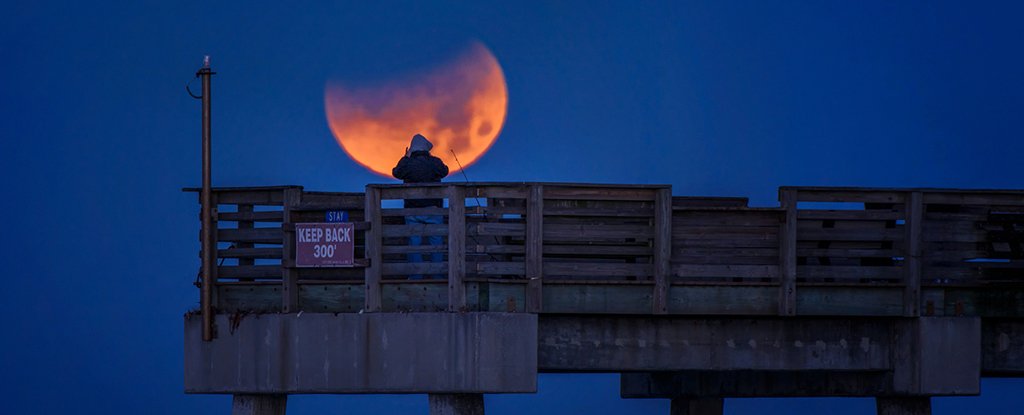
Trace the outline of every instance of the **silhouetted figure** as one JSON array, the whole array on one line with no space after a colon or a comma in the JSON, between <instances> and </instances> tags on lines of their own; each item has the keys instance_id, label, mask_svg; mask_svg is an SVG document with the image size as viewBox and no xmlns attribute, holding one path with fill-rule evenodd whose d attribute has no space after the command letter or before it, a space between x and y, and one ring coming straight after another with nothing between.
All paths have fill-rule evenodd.
<instances>
[{"instance_id":1,"label":"silhouetted figure","mask_svg":"<svg viewBox=\"0 0 1024 415\"><path fill-rule=\"evenodd\" d=\"M415 134L405 154L392 171L394 177L406 183L436 183L448 175L449 169L440 159L430 154L433 145L423 135ZM443 215L410 215L405 217L405 224L443 224ZM405 199L404 204L405 208L443 207L443 199ZM441 246L443 241L442 236L432 235L426 237L430 246ZM423 263L423 255L419 253L410 253L407 260L411 263ZM421 246L423 241L423 236L414 235L409 238L409 246ZM432 252L429 257L431 262L439 263L444 261L443 252ZM410 275L410 279L423 279L423 274ZM443 278L443 275L434 275L433 278Z\"/></svg>"}]
</instances>

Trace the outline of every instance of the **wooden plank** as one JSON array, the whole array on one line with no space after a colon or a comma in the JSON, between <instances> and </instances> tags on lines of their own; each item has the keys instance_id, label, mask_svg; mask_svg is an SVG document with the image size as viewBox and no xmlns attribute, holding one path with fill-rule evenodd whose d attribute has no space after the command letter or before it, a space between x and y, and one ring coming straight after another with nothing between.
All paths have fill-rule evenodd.
<instances>
[{"instance_id":1,"label":"wooden plank","mask_svg":"<svg viewBox=\"0 0 1024 415\"><path fill-rule=\"evenodd\" d=\"M259 279L274 279L276 280L281 278L282 268L280 265L250 265L248 266L220 266L216 267L217 273L220 278Z\"/></svg>"},{"instance_id":2,"label":"wooden plank","mask_svg":"<svg viewBox=\"0 0 1024 415\"><path fill-rule=\"evenodd\" d=\"M653 217L654 213L654 209L650 207L639 207L630 209L612 208L586 208L564 207L545 207L543 214L546 216L569 216L602 217Z\"/></svg>"},{"instance_id":3,"label":"wooden plank","mask_svg":"<svg viewBox=\"0 0 1024 415\"><path fill-rule=\"evenodd\" d=\"M528 191L525 185L507 186L474 186L466 188L466 198L497 198L524 199L528 197Z\"/></svg>"},{"instance_id":4,"label":"wooden plank","mask_svg":"<svg viewBox=\"0 0 1024 415\"><path fill-rule=\"evenodd\" d=\"M545 186L545 199L560 200L558 199L581 200L604 200L617 201L624 200L653 201L655 198L655 189L623 188L619 189L615 188L591 188L577 187Z\"/></svg>"},{"instance_id":5,"label":"wooden plank","mask_svg":"<svg viewBox=\"0 0 1024 415\"><path fill-rule=\"evenodd\" d=\"M478 275L509 275L526 276L526 265L522 262L500 262L483 261L479 262L467 263L467 269Z\"/></svg>"},{"instance_id":6,"label":"wooden plank","mask_svg":"<svg viewBox=\"0 0 1024 415\"><path fill-rule=\"evenodd\" d=\"M422 245L418 246L400 245L386 245L382 248L384 254L398 254L421 253L448 252L448 249L447 245Z\"/></svg>"},{"instance_id":7,"label":"wooden plank","mask_svg":"<svg viewBox=\"0 0 1024 415\"><path fill-rule=\"evenodd\" d=\"M542 185L535 185L530 187L527 205L527 218L525 243L525 271L528 281L525 293L526 297L526 313L540 313L543 308L543 296L542 289L544 244L543 239L543 221L546 210L544 206L544 191Z\"/></svg>"},{"instance_id":8,"label":"wooden plank","mask_svg":"<svg viewBox=\"0 0 1024 415\"><path fill-rule=\"evenodd\" d=\"M420 208L397 208L381 209L381 216L405 216L421 215L448 216L448 209L437 207L424 207Z\"/></svg>"},{"instance_id":9,"label":"wooden plank","mask_svg":"<svg viewBox=\"0 0 1024 415\"><path fill-rule=\"evenodd\" d=\"M448 186L449 212L448 253L448 312L462 312L466 310L466 298L464 280L466 272L465 254L466 244L465 203L465 188L458 186Z\"/></svg>"},{"instance_id":10,"label":"wooden plank","mask_svg":"<svg viewBox=\"0 0 1024 415\"><path fill-rule=\"evenodd\" d=\"M230 248L226 249L221 249L217 251L217 256L221 258L248 258L271 259L278 259L282 258L282 248Z\"/></svg>"},{"instance_id":11,"label":"wooden plank","mask_svg":"<svg viewBox=\"0 0 1024 415\"><path fill-rule=\"evenodd\" d=\"M440 185L429 185L417 184L415 185L404 185L400 187L375 187L380 193L381 200L410 199L442 199L446 197L447 193L446 186Z\"/></svg>"},{"instance_id":12,"label":"wooden plank","mask_svg":"<svg viewBox=\"0 0 1024 415\"><path fill-rule=\"evenodd\" d=\"M670 264L672 253L672 238L673 230L672 219L673 213L672 209L673 203L671 188L659 190L657 194L654 223L655 235L653 243L654 253L654 278L655 282L652 305L654 314L666 314L668 310L668 299L671 273Z\"/></svg>"},{"instance_id":13,"label":"wooden plank","mask_svg":"<svg viewBox=\"0 0 1024 415\"><path fill-rule=\"evenodd\" d=\"M773 250L770 255L752 256L743 256L726 254L714 255L674 255L670 258L673 263L686 264L723 265L769 265L778 266L778 252Z\"/></svg>"},{"instance_id":14,"label":"wooden plank","mask_svg":"<svg viewBox=\"0 0 1024 415\"><path fill-rule=\"evenodd\" d=\"M216 234L216 238L218 242L234 242L251 243L274 244L281 244L284 237L282 229L278 227L276 228L231 229L217 229Z\"/></svg>"},{"instance_id":15,"label":"wooden plank","mask_svg":"<svg viewBox=\"0 0 1024 415\"><path fill-rule=\"evenodd\" d=\"M366 219L370 224L370 228L366 233L366 255L370 262L369 266L365 270L365 298L364 311L369 312L377 312L381 311L382 298L381 293L381 284L383 267L382 250L383 227L381 213L381 190L367 185L365 195L365 213Z\"/></svg>"},{"instance_id":16,"label":"wooden plank","mask_svg":"<svg viewBox=\"0 0 1024 415\"><path fill-rule=\"evenodd\" d=\"M546 255L566 255L589 256L609 256L614 257L649 256L653 255L653 248L649 246L632 246L616 245L612 246L592 245L561 245L547 244L543 246L543 253Z\"/></svg>"},{"instance_id":17,"label":"wooden plank","mask_svg":"<svg viewBox=\"0 0 1024 415\"><path fill-rule=\"evenodd\" d=\"M296 313L300 311L298 279L298 272L295 268L285 267L281 269L282 285L282 309L284 313ZM288 189L284 191L283 210L283 222L287 224L292 224L292 213L294 208L302 203L302 189ZM295 258L295 238L294 225L292 225L289 231L286 232L283 239L282 251L285 257L283 261L290 264L294 264Z\"/></svg>"},{"instance_id":18,"label":"wooden plank","mask_svg":"<svg viewBox=\"0 0 1024 415\"><path fill-rule=\"evenodd\" d=\"M906 237L905 232L901 229L894 228L886 229L882 228L875 230L866 229L860 230L821 228L817 229L800 227L799 240L804 241L902 241Z\"/></svg>"},{"instance_id":19,"label":"wooden plank","mask_svg":"<svg viewBox=\"0 0 1024 415\"><path fill-rule=\"evenodd\" d=\"M671 266L671 275L677 278L696 278L719 277L750 278L768 278L775 279L779 277L779 267L775 265L716 265L694 264L682 264L673 262Z\"/></svg>"},{"instance_id":20,"label":"wooden plank","mask_svg":"<svg viewBox=\"0 0 1024 415\"><path fill-rule=\"evenodd\" d=\"M780 239L782 235L780 232L780 238L772 239L757 238L727 239L701 239L683 238L676 235L673 236L673 248L694 248L698 249L711 248L773 248L778 249L780 246Z\"/></svg>"},{"instance_id":21,"label":"wooden plank","mask_svg":"<svg viewBox=\"0 0 1024 415\"><path fill-rule=\"evenodd\" d=\"M388 276L403 275L401 276L412 275L432 275L439 274L444 275L449 272L448 263L444 262L437 263L433 262L410 263L406 262L386 262L381 265L382 271L382 275Z\"/></svg>"},{"instance_id":22,"label":"wooden plank","mask_svg":"<svg viewBox=\"0 0 1024 415\"><path fill-rule=\"evenodd\" d=\"M280 286L276 284L270 285L248 283L250 284L226 284L218 285L216 296L219 300L218 312L225 313L247 312L266 313L275 313L280 312L281 302Z\"/></svg>"},{"instance_id":23,"label":"wooden plank","mask_svg":"<svg viewBox=\"0 0 1024 415\"><path fill-rule=\"evenodd\" d=\"M777 311L777 288L772 286L681 286L677 285L670 288L670 300L668 313L672 314L695 315L775 315Z\"/></svg>"},{"instance_id":24,"label":"wooden plank","mask_svg":"<svg viewBox=\"0 0 1024 415\"><path fill-rule=\"evenodd\" d=\"M251 211L253 205L248 205L250 210L237 212L221 212L217 213L217 219L220 221L234 221L239 222L243 221L262 222L282 222L283 218L283 211L259 211L257 212Z\"/></svg>"},{"instance_id":25,"label":"wooden plank","mask_svg":"<svg viewBox=\"0 0 1024 415\"><path fill-rule=\"evenodd\" d=\"M815 257L848 258L888 258L899 257L903 255L902 251L895 249L877 249L855 248L797 248L797 257Z\"/></svg>"},{"instance_id":26,"label":"wooden plank","mask_svg":"<svg viewBox=\"0 0 1024 415\"><path fill-rule=\"evenodd\" d=\"M546 278L550 276L584 276L596 278L607 277L641 276L651 276L653 273L653 264L611 263L595 263L565 262L545 261L544 266L544 273Z\"/></svg>"},{"instance_id":27,"label":"wooden plank","mask_svg":"<svg viewBox=\"0 0 1024 415\"><path fill-rule=\"evenodd\" d=\"M779 272L780 282L778 298L778 314L782 316L796 316L796 284L797 264L796 260L797 226L797 205L798 195L797 190L780 190L780 203L785 212L785 217L780 226L779 237Z\"/></svg>"},{"instance_id":28,"label":"wooden plank","mask_svg":"<svg viewBox=\"0 0 1024 415\"><path fill-rule=\"evenodd\" d=\"M269 206L283 206L283 194L284 188L275 190L228 190L215 192L217 199L217 203L225 205L232 204L243 204Z\"/></svg>"},{"instance_id":29,"label":"wooden plank","mask_svg":"<svg viewBox=\"0 0 1024 415\"><path fill-rule=\"evenodd\" d=\"M442 281L403 281L399 284L383 284L382 289L383 299L382 310L386 312L441 312L447 310L449 305L448 294L448 287Z\"/></svg>"},{"instance_id":30,"label":"wooden plank","mask_svg":"<svg viewBox=\"0 0 1024 415\"><path fill-rule=\"evenodd\" d=\"M643 285L604 285L582 284L562 284L555 282L545 282L543 303L545 313L576 313L599 314L650 314L653 307L651 287Z\"/></svg>"},{"instance_id":31,"label":"wooden plank","mask_svg":"<svg viewBox=\"0 0 1024 415\"><path fill-rule=\"evenodd\" d=\"M798 188L793 189L783 189L781 192L791 191L798 192L798 201L805 202L859 202L882 203L903 203L905 197L902 192L893 190L825 190Z\"/></svg>"},{"instance_id":32,"label":"wooden plank","mask_svg":"<svg viewBox=\"0 0 1024 415\"><path fill-rule=\"evenodd\" d=\"M782 219L779 212L728 211L717 211L713 212L703 211L675 211L673 215L673 225L706 226L741 227L756 226L773 227L777 227Z\"/></svg>"},{"instance_id":33,"label":"wooden plank","mask_svg":"<svg viewBox=\"0 0 1024 415\"><path fill-rule=\"evenodd\" d=\"M903 310L902 287L836 287L802 286L798 292L797 301L797 307L800 315L829 316L900 316Z\"/></svg>"},{"instance_id":34,"label":"wooden plank","mask_svg":"<svg viewBox=\"0 0 1024 415\"><path fill-rule=\"evenodd\" d=\"M903 269L899 266L830 266L802 265L797 267L797 277L801 278L820 279L882 279L899 281L903 279Z\"/></svg>"},{"instance_id":35,"label":"wooden plank","mask_svg":"<svg viewBox=\"0 0 1024 415\"><path fill-rule=\"evenodd\" d=\"M641 225L607 225L598 227L585 225L550 224L546 224L543 229L545 241L566 240L613 239L651 239L654 235L653 227Z\"/></svg>"},{"instance_id":36,"label":"wooden plank","mask_svg":"<svg viewBox=\"0 0 1024 415\"><path fill-rule=\"evenodd\" d=\"M299 299L300 309L305 312L328 313L354 313L360 311L365 306L365 287L363 281L355 281L343 284L329 283L330 284L300 281L299 286Z\"/></svg>"},{"instance_id":37,"label":"wooden plank","mask_svg":"<svg viewBox=\"0 0 1024 415\"><path fill-rule=\"evenodd\" d=\"M526 230L526 224L522 223L503 223L480 222L471 224L467 227L467 231L470 236L513 236L524 237Z\"/></svg>"},{"instance_id":38,"label":"wooden plank","mask_svg":"<svg viewBox=\"0 0 1024 415\"><path fill-rule=\"evenodd\" d=\"M383 229L381 233L382 237L388 238L393 237L405 237L417 235L422 236L443 236L448 235L449 230L449 226L444 224L411 224L409 225L382 225Z\"/></svg>"},{"instance_id":39,"label":"wooden plank","mask_svg":"<svg viewBox=\"0 0 1024 415\"><path fill-rule=\"evenodd\" d=\"M916 317L920 315L921 301L922 243L922 229L923 225L922 216L924 207L923 202L923 196L921 192L912 192L907 200L906 209L907 215L905 228L907 245L904 264L905 272L904 280L903 313L904 317Z\"/></svg>"},{"instance_id":40,"label":"wooden plank","mask_svg":"<svg viewBox=\"0 0 1024 415\"><path fill-rule=\"evenodd\" d=\"M672 204L673 208L713 207L747 207L749 199L744 197L705 197L683 196L676 196L672 198Z\"/></svg>"},{"instance_id":41,"label":"wooden plank","mask_svg":"<svg viewBox=\"0 0 1024 415\"><path fill-rule=\"evenodd\" d=\"M873 210L823 210L803 209L798 211L797 218L803 220L834 220L857 221L883 221L903 219L903 214L900 212Z\"/></svg>"},{"instance_id":42,"label":"wooden plank","mask_svg":"<svg viewBox=\"0 0 1024 415\"><path fill-rule=\"evenodd\" d=\"M987 193L935 192L925 192L923 195L923 203L928 204L980 205L1024 206L1024 194L1018 193Z\"/></svg>"}]
</instances>

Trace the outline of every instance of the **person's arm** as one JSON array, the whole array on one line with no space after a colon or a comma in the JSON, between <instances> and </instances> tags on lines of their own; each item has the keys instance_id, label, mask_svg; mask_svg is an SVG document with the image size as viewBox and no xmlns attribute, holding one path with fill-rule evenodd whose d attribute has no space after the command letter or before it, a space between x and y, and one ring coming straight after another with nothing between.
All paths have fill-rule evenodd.
<instances>
[{"instance_id":1,"label":"person's arm","mask_svg":"<svg viewBox=\"0 0 1024 415\"><path fill-rule=\"evenodd\" d=\"M438 179L442 179L446 177L449 173L449 168L440 159L435 157L434 159L435 163L435 169L438 176Z\"/></svg>"},{"instance_id":2,"label":"person's arm","mask_svg":"<svg viewBox=\"0 0 1024 415\"><path fill-rule=\"evenodd\" d=\"M408 175L408 171L409 157L403 157L393 169L392 174L394 178L404 181L406 176Z\"/></svg>"}]
</instances>

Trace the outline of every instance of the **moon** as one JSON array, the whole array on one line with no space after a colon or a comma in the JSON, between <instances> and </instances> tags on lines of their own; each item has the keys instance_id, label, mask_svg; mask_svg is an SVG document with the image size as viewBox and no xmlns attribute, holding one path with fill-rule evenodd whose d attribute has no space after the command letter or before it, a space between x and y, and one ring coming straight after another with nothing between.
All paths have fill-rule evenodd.
<instances>
[{"instance_id":1,"label":"moon","mask_svg":"<svg viewBox=\"0 0 1024 415\"><path fill-rule=\"evenodd\" d=\"M325 110L328 123L336 141L353 160L375 173L391 178L392 169L403 155L413 135L422 134L434 144L432 154L442 159L453 173L460 170L458 161L464 168L477 161L494 143L504 126L508 100L504 74L496 58L484 45L474 42L452 60L415 76L386 82L372 86L352 88L336 83L328 83L325 89Z\"/></svg>"}]
</instances>

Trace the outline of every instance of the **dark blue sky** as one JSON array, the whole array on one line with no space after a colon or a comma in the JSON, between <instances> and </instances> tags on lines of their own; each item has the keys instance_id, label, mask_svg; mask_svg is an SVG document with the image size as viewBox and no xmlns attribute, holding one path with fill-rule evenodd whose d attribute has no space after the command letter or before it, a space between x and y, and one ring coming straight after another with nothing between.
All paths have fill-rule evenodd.
<instances>
[{"instance_id":1,"label":"dark blue sky","mask_svg":"<svg viewBox=\"0 0 1024 415\"><path fill-rule=\"evenodd\" d=\"M323 113L323 87L332 80L358 85L416 73L440 63L476 39L489 47L503 67L508 81L509 109L505 128L492 150L467 171L477 181L569 181L673 184L676 194L749 196L757 205L772 205L779 185L910 186L1020 188L1024 97L1022 2L705 2L453 3L359 2L299 6L273 2L136 2L124 4L9 2L0 14L0 44L3 106L0 173L4 179L2 250L7 273L0 310L6 318L0 357L5 413L229 413L230 397L182 394L182 313L197 305L198 204L179 188L199 184L199 105L183 89L205 54L213 55L215 185L301 184L312 190L360 191L366 183L383 181L351 161L333 141ZM618 400L617 376L541 376L538 395L488 396L488 413L667 413L667 402ZM293 397L289 414L426 412L425 397ZM982 397L935 399L935 414L1010 413L1024 406L1024 381L985 380ZM871 399L728 400L726 413L872 413Z\"/></svg>"}]
</instances>

